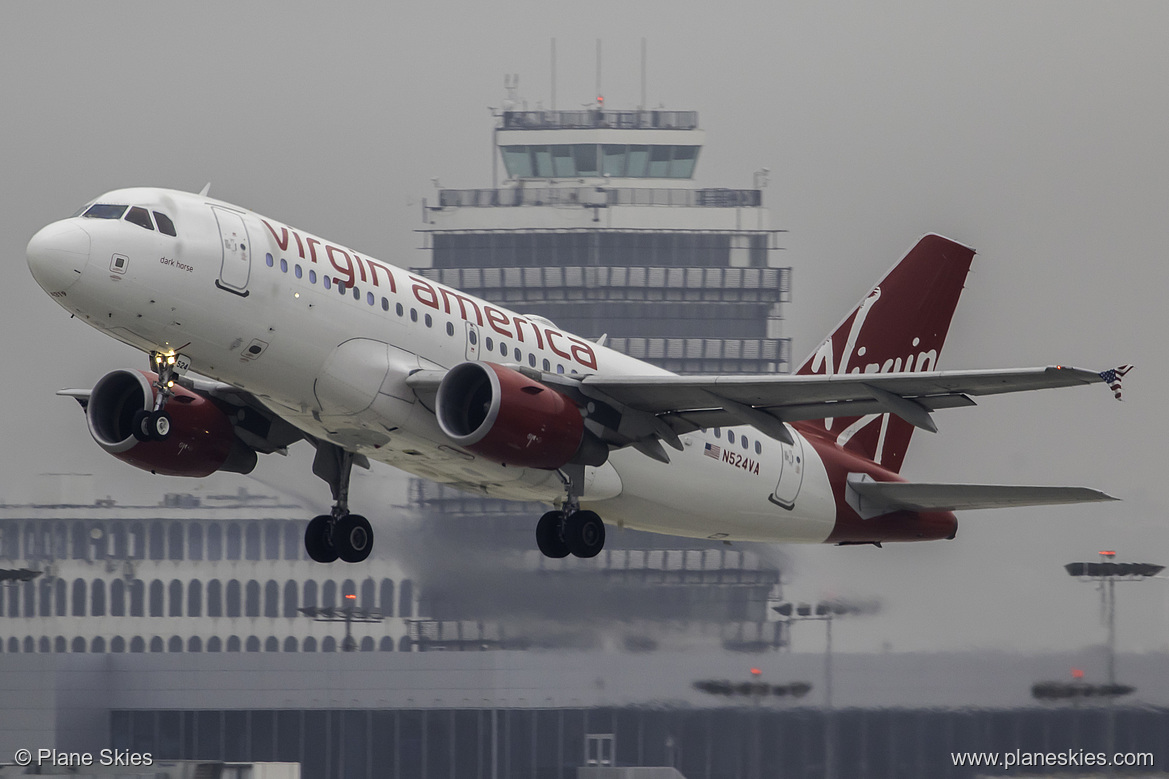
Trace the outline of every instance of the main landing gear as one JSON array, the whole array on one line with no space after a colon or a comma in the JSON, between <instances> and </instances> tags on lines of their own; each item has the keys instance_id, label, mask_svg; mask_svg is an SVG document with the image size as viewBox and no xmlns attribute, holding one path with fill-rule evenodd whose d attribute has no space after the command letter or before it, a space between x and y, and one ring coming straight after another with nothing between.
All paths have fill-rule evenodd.
<instances>
[{"instance_id":1,"label":"main landing gear","mask_svg":"<svg viewBox=\"0 0 1169 779\"><path fill-rule=\"evenodd\" d=\"M564 558L570 554L580 558L592 558L601 552L605 542L605 527L599 515L591 510L581 510L579 506L580 491L577 485L583 485L583 465L564 469L567 473L561 473L567 494L563 509L546 512L537 523L536 532L537 547L548 558Z\"/></svg>"},{"instance_id":2,"label":"main landing gear","mask_svg":"<svg viewBox=\"0 0 1169 779\"><path fill-rule=\"evenodd\" d=\"M305 546L310 558L317 562L331 563L339 559L349 563L363 562L369 555L373 544L373 532L369 521L363 516L350 513L348 507L348 495L351 472L355 455L335 445L316 440L317 452L313 467L314 473L329 483L334 501L334 505L330 514L320 515L309 522L305 535Z\"/></svg>"},{"instance_id":3,"label":"main landing gear","mask_svg":"<svg viewBox=\"0 0 1169 779\"><path fill-rule=\"evenodd\" d=\"M150 367L159 375L154 383L155 395L153 410L149 411L142 409L135 411L132 420L132 433L139 441L164 441L169 435L172 425L171 417L165 410L166 404L174 394L173 389L175 379L177 356L172 352L168 356L156 351L150 353Z\"/></svg>"}]
</instances>

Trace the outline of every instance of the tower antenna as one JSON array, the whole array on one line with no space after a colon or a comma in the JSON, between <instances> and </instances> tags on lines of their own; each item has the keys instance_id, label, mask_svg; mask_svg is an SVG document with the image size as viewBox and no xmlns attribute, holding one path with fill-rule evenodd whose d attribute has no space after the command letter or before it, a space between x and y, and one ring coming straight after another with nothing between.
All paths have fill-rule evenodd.
<instances>
[{"instance_id":1,"label":"tower antenna","mask_svg":"<svg viewBox=\"0 0 1169 779\"><path fill-rule=\"evenodd\" d=\"M647 45L646 38L642 36L641 41L641 99L639 109L643 110L647 107L646 85L647 63Z\"/></svg>"},{"instance_id":2,"label":"tower antenna","mask_svg":"<svg viewBox=\"0 0 1169 779\"><path fill-rule=\"evenodd\" d=\"M602 41L598 38L596 42L596 96L598 107L603 107L603 98L601 89L602 75Z\"/></svg>"}]
</instances>

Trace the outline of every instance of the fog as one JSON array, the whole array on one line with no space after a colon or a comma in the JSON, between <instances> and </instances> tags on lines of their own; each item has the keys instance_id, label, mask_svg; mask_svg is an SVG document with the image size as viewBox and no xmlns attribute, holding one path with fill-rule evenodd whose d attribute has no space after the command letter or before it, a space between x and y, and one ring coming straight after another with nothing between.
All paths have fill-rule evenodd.
<instances>
[{"instance_id":1,"label":"fog","mask_svg":"<svg viewBox=\"0 0 1169 779\"><path fill-rule=\"evenodd\" d=\"M696 168L701 186L748 187L756 170L771 170L765 197L795 281L785 327L797 357L807 353L886 269L924 232L939 232L979 250L940 368L992 368L1066 363L1098 370L1133 362L1122 404L1101 387L1003 397L938 415L939 434L917 433L903 472L911 480L1087 485L1124 499L1113 505L965 513L956 541L874 548L785 548L785 588L795 599L880 598L882 614L840 623L835 636L841 651L992 649L1029 652L1075 649L1103 641L1095 590L1066 576L1061 565L1114 547L1119 559L1166 563L1166 499L1159 487L1169 424L1155 405L1168 374L1162 359L1169 197L1166 5L1158 3L1010 2L909 3L595 2L586 7L533 2L397 4L58 4L19 0L5 4L0 34L2 246L10 274L0 290L4 332L0 378L0 501L39 501L45 473L94 473L97 492L130 502L177 491L229 491L258 482L325 505L326 485L309 477L307 453L266 457L252 478L214 477L204 485L134 472L93 446L75 403L52 394L61 387L88 386L111 368L143 365L142 356L69 318L28 274L23 249L35 230L110 188L151 184L197 191L210 180L213 194L399 265L420 265L421 206L436 188L491 186L491 107L502 103L504 74L519 74L519 96L531 107L551 107L550 40L557 39L556 108L576 107L594 99L596 39L603 39L601 86L607 107L630 108L640 103L640 39L648 40L647 105L698 111L708 141ZM1165 579L1124 586L1119 596L1119 644L1128 652L1169 649ZM402 478L377 465L355 478L353 498L375 522L403 516ZM818 649L822 636L796 630L796 649Z\"/></svg>"}]
</instances>

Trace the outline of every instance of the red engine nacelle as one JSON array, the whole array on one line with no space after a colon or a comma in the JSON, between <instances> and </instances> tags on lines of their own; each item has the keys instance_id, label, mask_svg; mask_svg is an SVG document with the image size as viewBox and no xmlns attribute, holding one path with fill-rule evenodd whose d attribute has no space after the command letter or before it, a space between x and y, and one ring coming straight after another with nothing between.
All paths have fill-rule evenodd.
<instances>
[{"instance_id":1,"label":"red engine nacelle","mask_svg":"<svg viewBox=\"0 0 1169 779\"><path fill-rule=\"evenodd\" d=\"M567 396L510 368L483 362L465 362L449 370L439 386L436 402L437 419L444 433L459 445L490 460L507 465L552 470L573 462L595 465L603 464L607 456L607 446L585 430L581 409Z\"/></svg>"},{"instance_id":2,"label":"red engine nacelle","mask_svg":"<svg viewBox=\"0 0 1169 779\"><path fill-rule=\"evenodd\" d=\"M157 378L155 374L130 370L117 370L103 376L92 390L85 410L90 433L101 448L124 462L154 473L174 476L203 477L220 470L249 473L256 464L257 454L237 439L231 422L223 411L207 397L178 386L173 387L174 394L165 407L173 423L168 438L160 441L139 441L131 431L135 411L153 409L155 394L153 383Z\"/></svg>"}]
</instances>

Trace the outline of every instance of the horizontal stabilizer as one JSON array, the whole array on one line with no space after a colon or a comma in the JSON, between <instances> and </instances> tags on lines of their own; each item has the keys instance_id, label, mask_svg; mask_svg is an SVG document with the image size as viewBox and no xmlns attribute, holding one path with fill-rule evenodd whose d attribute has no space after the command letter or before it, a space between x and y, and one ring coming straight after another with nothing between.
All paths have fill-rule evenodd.
<instances>
[{"instance_id":1,"label":"horizontal stabilizer","mask_svg":"<svg viewBox=\"0 0 1169 779\"><path fill-rule=\"evenodd\" d=\"M997 485L886 482L872 481L867 475L855 475L848 478L847 501L865 519L899 510L920 511L949 511L1113 501L1117 499L1100 491L1083 487L1064 487Z\"/></svg>"}]
</instances>

